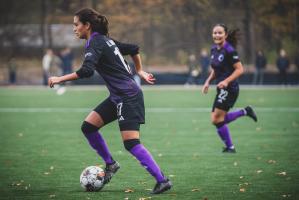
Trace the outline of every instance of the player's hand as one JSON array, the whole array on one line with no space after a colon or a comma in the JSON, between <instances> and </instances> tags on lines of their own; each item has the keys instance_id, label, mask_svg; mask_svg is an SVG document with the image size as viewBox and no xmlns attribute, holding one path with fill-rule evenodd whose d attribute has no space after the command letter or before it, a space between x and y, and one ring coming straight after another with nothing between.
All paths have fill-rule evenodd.
<instances>
[{"instance_id":1,"label":"player's hand","mask_svg":"<svg viewBox=\"0 0 299 200\"><path fill-rule=\"evenodd\" d=\"M217 86L220 90L221 89L227 88L228 84L228 82L224 80L220 82L217 84Z\"/></svg>"},{"instance_id":2,"label":"player's hand","mask_svg":"<svg viewBox=\"0 0 299 200\"><path fill-rule=\"evenodd\" d=\"M52 76L54 77L50 77L48 80L48 85L51 87L49 88L53 88L55 84L59 84L61 82L60 77Z\"/></svg>"},{"instance_id":3,"label":"player's hand","mask_svg":"<svg viewBox=\"0 0 299 200\"><path fill-rule=\"evenodd\" d=\"M202 92L203 94L207 94L208 93L209 85L208 83L205 83L202 88Z\"/></svg>"},{"instance_id":4,"label":"player's hand","mask_svg":"<svg viewBox=\"0 0 299 200\"><path fill-rule=\"evenodd\" d=\"M148 83L150 84L154 84L155 80L156 80L153 75L153 74L145 72L146 71L139 71L138 74L140 77Z\"/></svg>"}]
</instances>

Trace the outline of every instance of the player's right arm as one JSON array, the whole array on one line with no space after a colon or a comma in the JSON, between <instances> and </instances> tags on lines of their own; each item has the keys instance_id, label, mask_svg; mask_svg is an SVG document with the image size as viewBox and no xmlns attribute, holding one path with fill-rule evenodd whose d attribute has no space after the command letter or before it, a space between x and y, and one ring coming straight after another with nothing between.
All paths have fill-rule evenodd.
<instances>
[{"instance_id":1,"label":"player's right arm","mask_svg":"<svg viewBox=\"0 0 299 200\"><path fill-rule=\"evenodd\" d=\"M212 69L210 74L206 81L205 82L202 88L202 93L204 94L208 93L209 85L211 81L215 79L215 73L213 69Z\"/></svg>"},{"instance_id":2,"label":"player's right arm","mask_svg":"<svg viewBox=\"0 0 299 200\"><path fill-rule=\"evenodd\" d=\"M94 71L99 60L102 54L103 49L103 45L99 44L101 43L92 42L85 52L85 58L84 60L81 68L75 72L62 76L59 77L55 76L49 78L48 81L48 85L52 88L56 84L62 83L68 81L76 80L77 79L91 77L94 73Z\"/></svg>"},{"instance_id":3,"label":"player's right arm","mask_svg":"<svg viewBox=\"0 0 299 200\"><path fill-rule=\"evenodd\" d=\"M55 76L49 78L48 81L48 85L52 88L53 88L55 84L63 83L64 82L78 79L79 77L76 72L62 76L59 77Z\"/></svg>"}]
</instances>

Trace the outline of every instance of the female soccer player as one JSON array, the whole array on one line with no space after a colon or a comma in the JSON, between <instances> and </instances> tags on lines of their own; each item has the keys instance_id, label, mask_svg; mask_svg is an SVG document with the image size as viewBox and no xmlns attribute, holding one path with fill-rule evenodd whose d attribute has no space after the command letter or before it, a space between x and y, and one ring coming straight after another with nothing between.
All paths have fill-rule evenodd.
<instances>
[{"instance_id":1,"label":"female soccer player","mask_svg":"<svg viewBox=\"0 0 299 200\"><path fill-rule=\"evenodd\" d=\"M157 183L152 191L153 194L158 194L170 189L173 186L169 179L164 176L159 167L148 150L140 143L139 134L140 124L144 124L144 119L145 111L144 106L143 93L134 80L130 68L127 64L122 55L131 55L135 65L137 73L149 84L154 84L155 79L153 75L142 70L141 59L139 53L139 47L135 45L120 43L108 37L108 21L106 17L92 9L86 8L75 13L73 27L73 31L78 38L87 40L85 47L85 58L81 68L77 71L73 73L58 77L50 77L48 83L50 87L63 82L92 76L95 70L102 76L111 95L101 103L86 117L81 129L92 148L94 148L106 163L105 174L105 184L108 183L120 167L119 163L113 159L106 143L99 129L105 125L117 119L125 148L131 153L152 176L156 179Z\"/></svg>"},{"instance_id":2,"label":"female soccer player","mask_svg":"<svg viewBox=\"0 0 299 200\"><path fill-rule=\"evenodd\" d=\"M237 44L237 37L238 29L229 31L226 25L222 24L218 24L213 27L212 37L214 41L214 44L211 49L211 64L212 68L211 72L204 85L202 91L205 95L208 91L210 82L216 78L217 89L217 93L214 102L211 115L211 119L212 123L216 126L218 134L226 146L222 152L235 153L236 151L231 139L229 130L227 124L235 120L240 117L244 116L248 116L256 122L257 118L252 108L248 106L243 109L238 110L234 112L228 112L230 108L232 108L236 101L238 97L239 91L239 85L236 79L242 75L243 71L243 67L239 59L239 57L235 48Z\"/></svg>"}]
</instances>

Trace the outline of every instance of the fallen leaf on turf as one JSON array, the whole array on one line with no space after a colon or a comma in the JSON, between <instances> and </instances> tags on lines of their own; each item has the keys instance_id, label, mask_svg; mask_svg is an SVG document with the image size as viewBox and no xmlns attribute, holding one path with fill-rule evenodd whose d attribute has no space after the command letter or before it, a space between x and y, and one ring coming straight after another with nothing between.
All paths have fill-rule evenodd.
<instances>
[{"instance_id":1,"label":"fallen leaf on turf","mask_svg":"<svg viewBox=\"0 0 299 200\"><path fill-rule=\"evenodd\" d=\"M139 181L141 182L137 182L142 185L147 184L147 182L143 181Z\"/></svg>"},{"instance_id":2,"label":"fallen leaf on turf","mask_svg":"<svg viewBox=\"0 0 299 200\"><path fill-rule=\"evenodd\" d=\"M259 174L263 172L262 170L257 170L256 173Z\"/></svg>"},{"instance_id":3,"label":"fallen leaf on turf","mask_svg":"<svg viewBox=\"0 0 299 200\"><path fill-rule=\"evenodd\" d=\"M193 192L200 191L200 189L198 188L193 188L191 191Z\"/></svg>"},{"instance_id":4,"label":"fallen leaf on turf","mask_svg":"<svg viewBox=\"0 0 299 200\"><path fill-rule=\"evenodd\" d=\"M52 166L51 165L50 170L54 170L54 166Z\"/></svg>"},{"instance_id":5,"label":"fallen leaf on turf","mask_svg":"<svg viewBox=\"0 0 299 200\"><path fill-rule=\"evenodd\" d=\"M237 166L239 164L236 162L234 162L234 166Z\"/></svg>"},{"instance_id":6,"label":"fallen leaf on turf","mask_svg":"<svg viewBox=\"0 0 299 200\"><path fill-rule=\"evenodd\" d=\"M291 197L291 195L289 194L285 194L281 196L285 198L287 197Z\"/></svg>"},{"instance_id":7,"label":"fallen leaf on turf","mask_svg":"<svg viewBox=\"0 0 299 200\"><path fill-rule=\"evenodd\" d=\"M160 153L159 152L158 157L162 157L162 154Z\"/></svg>"},{"instance_id":8,"label":"fallen leaf on turf","mask_svg":"<svg viewBox=\"0 0 299 200\"><path fill-rule=\"evenodd\" d=\"M152 189L144 189L147 191L152 191Z\"/></svg>"},{"instance_id":9,"label":"fallen leaf on turf","mask_svg":"<svg viewBox=\"0 0 299 200\"><path fill-rule=\"evenodd\" d=\"M240 179L243 179L245 177L241 176L240 175Z\"/></svg>"},{"instance_id":10,"label":"fallen leaf on turf","mask_svg":"<svg viewBox=\"0 0 299 200\"><path fill-rule=\"evenodd\" d=\"M240 192L245 192L246 191L245 188L240 188Z\"/></svg>"},{"instance_id":11,"label":"fallen leaf on turf","mask_svg":"<svg viewBox=\"0 0 299 200\"><path fill-rule=\"evenodd\" d=\"M277 162L274 160L268 160L268 163L271 164L275 164Z\"/></svg>"},{"instance_id":12,"label":"fallen leaf on turf","mask_svg":"<svg viewBox=\"0 0 299 200\"><path fill-rule=\"evenodd\" d=\"M132 189L127 189L126 188L125 193L133 193L135 191Z\"/></svg>"},{"instance_id":13,"label":"fallen leaf on turf","mask_svg":"<svg viewBox=\"0 0 299 200\"><path fill-rule=\"evenodd\" d=\"M44 175L49 175L51 173L47 172L44 172Z\"/></svg>"},{"instance_id":14,"label":"fallen leaf on turf","mask_svg":"<svg viewBox=\"0 0 299 200\"><path fill-rule=\"evenodd\" d=\"M49 195L50 198L55 198L56 195L54 194Z\"/></svg>"},{"instance_id":15,"label":"fallen leaf on turf","mask_svg":"<svg viewBox=\"0 0 299 200\"><path fill-rule=\"evenodd\" d=\"M19 137L23 137L23 133L19 133L18 135Z\"/></svg>"},{"instance_id":16,"label":"fallen leaf on turf","mask_svg":"<svg viewBox=\"0 0 299 200\"><path fill-rule=\"evenodd\" d=\"M257 160L261 160L262 158L261 157L257 157Z\"/></svg>"},{"instance_id":17,"label":"fallen leaf on turf","mask_svg":"<svg viewBox=\"0 0 299 200\"><path fill-rule=\"evenodd\" d=\"M147 200L152 198L150 197L143 197L139 198L139 200Z\"/></svg>"},{"instance_id":18,"label":"fallen leaf on turf","mask_svg":"<svg viewBox=\"0 0 299 200\"><path fill-rule=\"evenodd\" d=\"M170 178L175 177L175 175L171 175L173 174L169 175Z\"/></svg>"},{"instance_id":19,"label":"fallen leaf on turf","mask_svg":"<svg viewBox=\"0 0 299 200\"><path fill-rule=\"evenodd\" d=\"M283 172L276 173L279 175L286 176L287 174L287 173L283 171Z\"/></svg>"},{"instance_id":20,"label":"fallen leaf on turf","mask_svg":"<svg viewBox=\"0 0 299 200\"><path fill-rule=\"evenodd\" d=\"M129 198L127 197L125 197L124 200L129 200Z\"/></svg>"}]
</instances>

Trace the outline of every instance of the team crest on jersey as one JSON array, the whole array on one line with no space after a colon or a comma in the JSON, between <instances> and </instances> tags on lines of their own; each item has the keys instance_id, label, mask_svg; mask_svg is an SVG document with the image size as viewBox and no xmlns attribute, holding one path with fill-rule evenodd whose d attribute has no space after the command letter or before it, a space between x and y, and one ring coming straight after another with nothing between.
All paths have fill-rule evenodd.
<instances>
[{"instance_id":1,"label":"team crest on jersey","mask_svg":"<svg viewBox=\"0 0 299 200\"><path fill-rule=\"evenodd\" d=\"M225 55L221 54L218 56L218 61L222 62L224 60L224 56Z\"/></svg>"},{"instance_id":2,"label":"team crest on jersey","mask_svg":"<svg viewBox=\"0 0 299 200\"><path fill-rule=\"evenodd\" d=\"M87 52L85 55L85 58L89 56L92 56L92 53L91 52Z\"/></svg>"}]
</instances>

